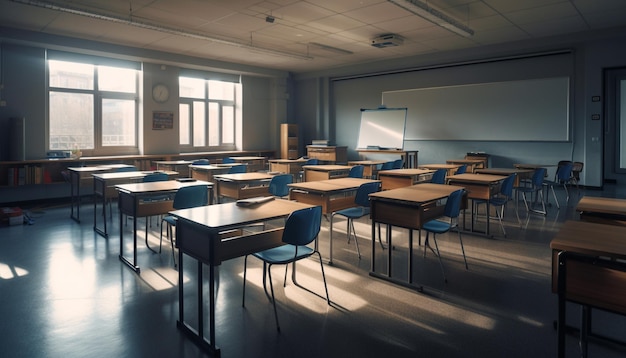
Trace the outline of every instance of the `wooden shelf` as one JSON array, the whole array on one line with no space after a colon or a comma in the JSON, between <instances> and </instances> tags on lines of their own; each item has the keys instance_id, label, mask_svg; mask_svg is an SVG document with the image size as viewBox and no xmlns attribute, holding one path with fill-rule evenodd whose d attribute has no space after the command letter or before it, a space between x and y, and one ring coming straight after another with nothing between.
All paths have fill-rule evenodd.
<instances>
[{"instance_id":1,"label":"wooden shelf","mask_svg":"<svg viewBox=\"0 0 626 358\"><path fill-rule=\"evenodd\" d=\"M281 150L281 159L297 159L299 156L299 152L298 147L299 143L298 134L298 126L294 124L281 124L280 130Z\"/></svg>"}]
</instances>

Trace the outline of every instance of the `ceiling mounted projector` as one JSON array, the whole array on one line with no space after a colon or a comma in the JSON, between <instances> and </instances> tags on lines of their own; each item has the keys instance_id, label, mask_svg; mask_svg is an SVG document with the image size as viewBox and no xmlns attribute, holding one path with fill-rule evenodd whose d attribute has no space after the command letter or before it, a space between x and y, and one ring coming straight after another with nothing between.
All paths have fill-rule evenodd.
<instances>
[{"instance_id":1,"label":"ceiling mounted projector","mask_svg":"<svg viewBox=\"0 0 626 358\"><path fill-rule=\"evenodd\" d=\"M394 34L384 34L386 35L381 35L371 40L371 46L379 48L381 48L397 46L401 45L403 42L403 38L398 35Z\"/></svg>"}]
</instances>

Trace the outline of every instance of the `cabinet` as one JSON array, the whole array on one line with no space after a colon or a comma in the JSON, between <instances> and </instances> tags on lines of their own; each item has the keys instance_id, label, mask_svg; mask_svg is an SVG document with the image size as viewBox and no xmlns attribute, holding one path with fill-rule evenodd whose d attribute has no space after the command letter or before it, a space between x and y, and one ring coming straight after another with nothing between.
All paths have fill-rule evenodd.
<instances>
[{"instance_id":1,"label":"cabinet","mask_svg":"<svg viewBox=\"0 0 626 358\"><path fill-rule=\"evenodd\" d=\"M281 146L281 159L296 159L299 157L298 148L298 126L295 124L281 124L280 130Z\"/></svg>"},{"instance_id":2,"label":"cabinet","mask_svg":"<svg viewBox=\"0 0 626 358\"><path fill-rule=\"evenodd\" d=\"M307 156L310 158L316 158L321 161L330 163L337 164L347 163L347 146L325 146L307 145Z\"/></svg>"}]
</instances>

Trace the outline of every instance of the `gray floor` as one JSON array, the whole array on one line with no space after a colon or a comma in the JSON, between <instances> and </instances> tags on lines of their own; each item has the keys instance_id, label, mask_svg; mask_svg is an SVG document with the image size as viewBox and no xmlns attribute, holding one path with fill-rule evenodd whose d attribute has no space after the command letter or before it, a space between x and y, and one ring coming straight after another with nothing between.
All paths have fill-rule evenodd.
<instances>
[{"instance_id":1,"label":"gray floor","mask_svg":"<svg viewBox=\"0 0 626 358\"><path fill-rule=\"evenodd\" d=\"M371 249L369 221L364 217L356 224L363 258L357 258L354 242L346 242L345 221L337 220L335 228L334 265L325 265L332 306L321 298L297 287L288 280L286 287L282 287L283 269L273 270L281 330L277 333L271 304L261 288L261 264L252 258L249 265L246 307L241 306L243 259L235 259L220 265L217 299L217 343L224 357L556 357L556 332L553 325L557 312L556 296L551 293L550 251L549 242L565 219L577 219L573 207L581 194L574 192L568 206L563 205L564 195L562 189L558 194L562 203L560 211L552 204L547 216L529 215L521 209L522 227L516 221L513 202L508 206L505 223L507 237L503 236L498 223L492 223L493 238L462 234L470 270L465 270L456 233L437 237L448 282L444 282L439 263L431 251L423 257L423 246L415 246L414 286L423 285L424 293L369 276ZM69 218L69 205L43 205L28 206L35 221L33 225L0 227L0 356L7 357L202 357L208 356L177 329L178 305L177 272L174 268L168 242L161 254L151 253L141 240L138 246L138 262L142 269L139 276L119 261L119 218L114 210L110 239L93 233L93 205L83 204L80 225ZM625 318L594 311L594 331L626 340ZM407 230L395 230L393 238L394 273L401 279L406 278ZM318 261L310 259L298 265L299 281L319 295L323 295ZM624 348L591 342L590 357L623 357L626 353ZM185 303L194 308L193 270L196 264L187 258L184 268L186 280ZM328 222L324 219L319 245L323 256L328 258ZM625 197L616 187L608 187L603 191L587 191L587 195ZM567 323L578 326L579 307L571 304ZM576 336L567 337L568 356L578 356ZM158 228L155 224L150 231L150 246L158 246ZM386 253L377 248L377 267L384 271ZM193 321L196 315L188 308L185 319ZM131 224L124 229L130 235Z\"/></svg>"}]
</instances>

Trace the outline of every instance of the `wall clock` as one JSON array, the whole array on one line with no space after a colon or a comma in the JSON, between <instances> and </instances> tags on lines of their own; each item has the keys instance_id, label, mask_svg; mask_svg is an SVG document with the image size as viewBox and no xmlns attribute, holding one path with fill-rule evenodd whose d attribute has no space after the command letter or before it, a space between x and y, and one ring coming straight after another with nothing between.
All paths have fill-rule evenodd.
<instances>
[{"instance_id":1,"label":"wall clock","mask_svg":"<svg viewBox=\"0 0 626 358\"><path fill-rule=\"evenodd\" d=\"M152 93L153 100L160 103L166 102L169 98L169 87L163 84L157 84L153 86Z\"/></svg>"}]
</instances>

